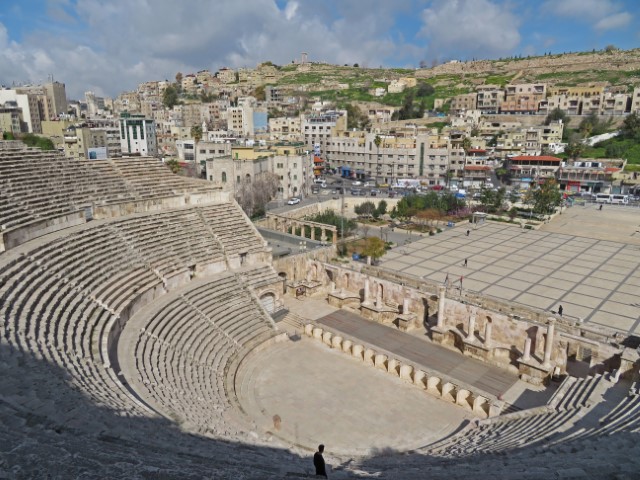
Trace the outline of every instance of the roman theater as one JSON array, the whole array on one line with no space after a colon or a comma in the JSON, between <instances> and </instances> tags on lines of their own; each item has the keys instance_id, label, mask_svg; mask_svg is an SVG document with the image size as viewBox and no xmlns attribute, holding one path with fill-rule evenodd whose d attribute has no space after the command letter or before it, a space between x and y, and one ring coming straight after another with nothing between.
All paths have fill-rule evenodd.
<instances>
[{"instance_id":1,"label":"roman theater","mask_svg":"<svg viewBox=\"0 0 640 480\"><path fill-rule=\"evenodd\" d=\"M638 345L640 262L637 212L613 207L590 229L596 210L575 206L536 231L492 222L477 224L468 237L463 225L391 250L377 266L337 258L335 229L307 222L294 211L268 216L255 227L231 196L215 183L176 176L157 159L140 157L93 161L72 160L55 153L26 148L21 142L3 141L0 150L0 479L189 479L312 478L312 452L323 442L330 478L546 478L639 478L640 386ZM263 228L297 245L299 235L310 230L309 247L277 255Z\"/></svg>"}]
</instances>

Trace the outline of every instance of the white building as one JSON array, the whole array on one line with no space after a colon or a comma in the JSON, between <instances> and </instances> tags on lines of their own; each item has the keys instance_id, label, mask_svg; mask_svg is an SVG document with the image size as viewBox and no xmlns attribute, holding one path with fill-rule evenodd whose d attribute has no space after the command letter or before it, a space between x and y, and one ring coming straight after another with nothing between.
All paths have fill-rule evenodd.
<instances>
[{"instance_id":1,"label":"white building","mask_svg":"<svg viewBox=\"0 0 640 480\"><path fill-rule=\"evenodd\" d=\"M123 113L119 119L121 151L123 155L138 154L144 156L153 156L157 154L157 145L155 123L153 120L146 119L143 115L139 115Z\"/></svg>"}]
</instances>

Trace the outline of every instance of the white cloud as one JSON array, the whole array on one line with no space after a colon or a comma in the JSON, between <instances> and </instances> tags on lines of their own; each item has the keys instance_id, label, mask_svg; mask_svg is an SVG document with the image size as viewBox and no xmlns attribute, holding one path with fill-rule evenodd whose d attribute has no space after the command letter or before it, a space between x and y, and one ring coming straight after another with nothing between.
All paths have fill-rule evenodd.
<instances>
[{"instance_id":1,"label":"white cloud","mask_svg":"<svg viewBox=\"0 0 640 480\"><path fill-rule=\"evenodd\" d=\"M512 53L519 44L521 39L519 31L520 19L510 11L506 5L498 5L488 0L450 0L445 2L435 2L432 7L423 10L422 14L423 26L419 34L429 39L429 56L435 58L443 58L460 57L464 55L468 58L475 56L486 58Z\"/></svg>"},{"instance_id":2,"label":"white cloud","mask_svg":"<svg viewBox=\"0 0 640 480\"><path fill-rule=\"evenodd\" d=\"M632 15L627 12L622 12L620 13L614 14L601 19L593 26L597 31L602 32L608 30L612 30L626 27L630 24L632 19Z\"/></svg>"},{"instance_id":3,"label":"white cloud","mask_svg":"<svg viewBox=\"0 0 640 480\"><path fill-rule=\"evenodd\" d=\"M615 1L609 0L547 0L543 5L543 10L560 16L578 18L584 18L592 20L606 16L619 9Z\"/></svg>"},{"instance_id":4,"label":"white cloud","mask_svg":"<svg viewBox=\"0 0 640 480\"><path fill-rule=\"evenodd\" d=\"M547 13L563 17L582 20L590 23L595 30L600 33L609 30L627 27L631 22L633 17L630 13L624 10L624 5L614 0L547 0L543 5L542 10Z\"/></svg>"},{"instance_id":5,"label":"white cloud","mask_svg":"<svg viewBox=\"0 0 640 480\"><path fill-rule=\"evenodd\" d=\"M86 89L113 96L146 80L172 78L178 70L184 73L208 68L214 71L223 66L254 66L265 59L285 65L305 51L311 60L378 66L390 58L403 60L416 53L416 47L390 37L388 33L393 26L398 9L408 9L409 0L390 2L383 0L368 0L364 9L361 0L337 0L320 3L313 0L289 0L281 9L274 0L183 0L179 2L172 0L84 0L76 2L65 0L49 0L52 27L29 35L9 49L0 48L0 83L24 80L38 81L51 73L59 80L67 83L67 91L72 98L79 98ZM9 41L5 31L0 28L0 46ZM81 24L86 31L77 30Z\"/></svg>"}]
</instances>

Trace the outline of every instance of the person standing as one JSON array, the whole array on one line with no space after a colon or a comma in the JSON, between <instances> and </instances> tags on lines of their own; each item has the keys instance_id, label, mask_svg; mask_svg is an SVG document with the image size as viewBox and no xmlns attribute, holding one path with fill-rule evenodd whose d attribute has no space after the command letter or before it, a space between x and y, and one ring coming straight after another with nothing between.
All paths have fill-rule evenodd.
<instances>
[{"instance_id":1,"label":"person standing","mask_svg":"<svg viewBox=\"0 0 640 480\"><path fill-rule=\"evenodd\" d=\"M322 476L328 478L327 476L325 462L323 456L324 449L324 445L320 444L318 447L318 451L314 454L313 462L316 470L316 476Z\"/></svg>"},{"instance_id":2,"label":"person standing","mask_svg":"<svg viewBox=\"0 0 640 480\"><path fill-rule=\"evenodd\" d=\"M469 236L470 235L470 231L469 228L466 232L466 236Z\"/></svg>"},{"instance_id":3,"label":"person standing","mask_svg":"<svg viewBox=\"0 0 640 480\"><path fill-rule=\"evenodd\" d=\"M563 315L563 309L562 305L559 305L558 309L558 313L560 317L561 316Z\"/></svg>"},{"instance_id":4,"label":"person standing","mask_svg":"<svg viewBox=\"0 0 640 480\"><path fill-rule=\"evenodd\" d=\"M467 263L468 259L466 258L465 257L463 264L465 268L467 267Z\"/></svg>"}]
</instances>

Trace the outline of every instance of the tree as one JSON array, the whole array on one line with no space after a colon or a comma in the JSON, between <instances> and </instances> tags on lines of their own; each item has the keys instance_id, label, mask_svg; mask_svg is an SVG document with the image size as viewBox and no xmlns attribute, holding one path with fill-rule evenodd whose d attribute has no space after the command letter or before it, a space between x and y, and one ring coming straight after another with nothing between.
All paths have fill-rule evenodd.
<instances>
[{"instance_id":1,"label":"tree","mask_svg":"<svg viewBox=\"0 0 640 480\"><path fill-rule=\"evenodd\" d=\"M165 165L170 169L172 173L177 174L181 171L181 167L179 163L176 159L170 159L165 162Z\"/></svg>"},{"instance_id":2,"label":"tree","mask_svg":"<svg viewBox=\"0 0 640 480\"><path fill-rule=\"evenodd\" d=\"M605 133L610 126L611 122L611 118L608 119L608 121L602 121L595 112L593 112L581 121L579 125L578 129L585 138L592 135L599 135Z\"/></svg>"},{"instance_id":3,"label":"tree","mask_svg":"<svg viewBox=\"0 0 640 480\"><path fill-rule=\"evenodd\" d=\"M568 122L568 115L561 108L557 107L549 113L545 119L545 125L549 125L553 122L561 121L566 126Z\"/></svg>"},{"instance_id":4,"label":"tree","mask_svg":"<svg viewBox=\"0 0 640 480\"><path fill-rule=\"evenodd\" d=\"M252 95L259 101L265 101L266 99L265 86L263 85L258 85L254 90Z\"/></svg>"},{"instance_id":5,"label":"tree","mask_svg":"<svg viewBox=\"0 0 640 480\"><path fill-rule=\"evenodd\" d=\"M569 143L565 148L565 152L571 159L575 160L580 157L580 156L584 151L585 146L581 141L574 138Z\"/></svg>"},{"instance_id":6,"label":"tree","mask_svg":"<svg viewBox=\"0 0 640 480\"><path fill-rule=\"evenodd\" d=\"M181 72L177 72L175 76L175 80L176 86L180 89L181 89L183 77L183 75Z\"/></svg>"},{"instance_id":7,"label":"tree","mask_svg":"<svg viewBox=\"0 0 640 480\"><path fill-rule=\"evenodd\" d=\"M264 215L266 204L274 198L280 185L280 180L278 175L270 172L265 172L258 175L253 179L249 176L245 176L236 187L235 195L236 199L247 215L252 218L256 218Z\"/></svg>"},{"instance_id":8,"label":"tree","mask_svg":"<svg viewBox=\"0 0 640 480\"><path fill-rule=\"evenodd\" d=\"M369 237L365 239L365 244L361 254L371 258L374 262L385 254L385 245L384 241L377 237Z\"/></svg>"},{"instance_id":9,"label":"tree","mask_svg":"<svg viewBox=\"0 0 640 480\"><path fill-rule=\"evenodd\" d=\"M416 96L419 97L424 97L432 95L436 92L435 91L434 87L430 84L425 82L421 82L417 85L416 92Z\"/></svg>"},{"instance_id":10,"label":"tree","mask_svg":"<svg viewBox=\"0 0 640 480\"><path fill-rule=\"evenodd\" d=\"M3 140L15 140L15 137L13 133L11 132L3 132L2 137Z\"/></svg>"},{"instance_id":11,"label":"tree","mask_svg":"<svg viewBox=\"0 0 640 480\"><path fill-rule=\"evenodd\" d=\"M633 140L640 141L640 115L638 112L634 112L626 117L624 121L621 129L621 133L624 138Z\"/></svg>"},{"instance_id":12,"label":"tree","mask_svg":"<svg viewBox=\"0 0 640 480\"><path fill-rule=\"evenodd\" d=\"M171 109L179 103L178 94L177 90L174 86L170 85L163 91L163 103L167 109Z\"/></svg>"},{"instance_id":13,"label":"tree","mask_svg":"<svg viewBox=\"0 0 640 480\"><path fill-rule=\"evenodd\" d=\"M354 211L357 215L369 217L373 215L376 210L375 204L371 201L366 201L361 204L355 207Z\"/></svg>"},{"instance_id":14,"label":"tree","mask_svg":"<svg viewBox=\"0 0 640 480\"><path fill-rule=\"evenodd\" d=\"M376 213L378 217L379 217L386 214L387 212L388 204L386 200L380 200L376 209Z\"/></svg>"},{"instance_id":15,"label":"tree","mask_svg":"<svg viewBox=\"0 0 640 480\"><path fill-rule=\"evenodd\" d=\"M364 130L369 128L371 122L367 115L362 112L358 107L353 105L349 103L343 106L347 113L347 129L351 129Z\"/></svg>"},{"instance_id":16,"label":"tree","mask_svg":"<svg viewBox=\"0 0 640 480\"><path fill-rule=\"evenodd\" d=\"M533 208L534 212L542 214L548 214L553 212L555 208L561 203L562 195L559 189L558 184L554 178L547 178L541 186L532 191Z\"/></svg>"},{"instance_id":17,"label":"tree","mask_svg":"<svg viewBox=\"0 0 640 480\"><path fill-rule=\"evenodd\" d=\"M466 168L467 158L468 153L472 146L470 137L465 136L462 141L461 145L465 155L464 156L464 163L462 173L461 171L463 178L464 176L464 169Z\"/></svg>"},{"instance_id":18,"label":"tree","mask_svg":"<svg viewBox=\"0 0 640 480\"><path fill-rule=\"evenodd\" d=\"M381 172L380 157L380 152L379 152L382 141L381 137L377 134L374 139L374 145L375 143L377 149L376 168L376 176L379 176Z\"/></svg>"}]
</instances>

